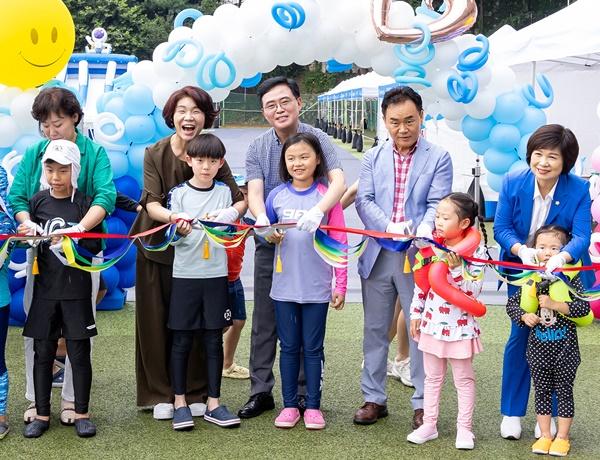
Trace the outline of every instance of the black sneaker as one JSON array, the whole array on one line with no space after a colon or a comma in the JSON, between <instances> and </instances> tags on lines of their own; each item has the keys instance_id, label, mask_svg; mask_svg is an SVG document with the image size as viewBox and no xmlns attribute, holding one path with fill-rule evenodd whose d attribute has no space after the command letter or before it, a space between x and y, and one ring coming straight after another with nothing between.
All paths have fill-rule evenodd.
<instances>
[{"instance_id":1,"label":"black sneaker","mask_svg":"<svg viewBox=\"0 0 600 460\"><path fill-rule=\"evenodd\" d=\"M174 410L172 424L174 431L188 431L194 428L194 422L192 414L190 408L187 406L183 406Z\"/></svg>"},{"instance_id":2,"label":"black sneaker","mask_svg":"<svg viewBox=\"0 0 600 460\"><path fill-rule=\"evenodd\" d=\"M301 416L303 416L306 408L306 404L305 397L304 395L298 395L297 400L298 409L300 413Z\"/></svg>"},{"instance_id":3,"label":"black sneaker","mask_svg":"<svg viewBox=\"0 0 600 460\"><path fill-rule=\"evenodd\" d=\"M83 438L92 437L96 435L96 425L92 422L91 422L89 418L84 418L80 419L75 419L74 425L76 432L78 436Z\"/></svg>"},{"instance_id":4,"label":"black sneaker","mask_svg":"<svg viewBox=\"0 0 600 460\"><path fill-rule=\"evenodd\" d=\"M42 420L36 418L35 420L25 426L23 433L24 437L29 438L38 438L44 434L49 428L50 422Z\"/></svg>"},{"instance_id":5,"label":"black sneaker","mask_svg":"<svg viewBox=\"0 0 600 460\"><path fill-rule=\"evenodd\" d=\"M207 410L203 418L208 422L213 423L219 426L228 428L239 427L240 423L240 418L233 414L228 410L226 406L221 405L211 411Z\"/></svg>"}]
</instances>

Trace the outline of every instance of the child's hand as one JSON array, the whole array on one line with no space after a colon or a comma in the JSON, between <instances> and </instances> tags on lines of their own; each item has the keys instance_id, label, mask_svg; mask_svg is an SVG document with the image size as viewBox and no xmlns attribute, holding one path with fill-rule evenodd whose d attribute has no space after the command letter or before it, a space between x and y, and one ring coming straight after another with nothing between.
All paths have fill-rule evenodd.
<instances>
[{"instance_id":1,"label":"child's hand","mask_svg":"<svg viewBox=\"0 0 600 460\"><path fill-rule=\"evenodd\" d=\"M192 227L191 222L189 222L185 220L178 220L176 224L177 233L178 233L183 236L186 236L191 233L192 229Z\"/></svg>"},{"instance_id":2,"label":"child's hand","mask_svg":"<svg viewBox=\"0 0 600 460\"><path fill-rule=\"evenodd\" d=\"M535 327L540 321L540 319L536 314L532 313L526 313L522 315L521 320L529 327Z\"/></svg>"},{"instance_id":3,"label":"child's hand","mask_svg":"<svg viewBox=\"0 0 600 460\"><path fill-rule=\"evenodd\" d=\"M415 320L411 320L410 323L410 334L413 340L417 341L420 334L420 328L421 322L420 318Z\"/></svg>"},{"instance_id":4,"label":"child's hand","mask_svg":"<svg viewBox=\"0 0 600 460\"><path fill-rule=\"evenodd\" d=\"M452 252L448 252L446 255L446 259L449 267L451 269L453 269L461 265L462 261L461 257L456 254L456 253Z\"/></svg>"},{"instance_id":5,"label":"child's hand","mask_svg":"<svg viewBox=\"0 0 600 460\"><path fill-rule=\"evenodd\" d=\"M284 237L284 233L279 230L275 230L272 234L265 237L266 241L267 241L272 244L280 244L282 241Z\"/></svg>"},{"instance_id":6,"label":"child's hand","mask_svg":"<svg viewBox=\"0 0 600 460\"><path fill-rule=\"evenodd\" d=\"M330 306L336 310L342 310L345 304L345 296L342 294L338 292L334 292L332 296L332 300Z\"/></svg>"},{"instance_id":7,"label":"child's hand","mask_svg":"<svg viewBox=\"0 0 600 460\"><path fill-rule=\"evenodd\" d=\"M56 245L62 242L63 237L59 235L56 235L51 237L51 245Z\"/></svg>"},{"instance_id":8,"label":"child's hand","mask_svg":"<svg viewBox=\"0 0 600 460\"><path fill-rule=\"evenodd\" d=\"M556 310L556 303L547 295L541 295L538 297L539 305L542 308L546 308L552 310Z\"/></svg>"}]
</instances>

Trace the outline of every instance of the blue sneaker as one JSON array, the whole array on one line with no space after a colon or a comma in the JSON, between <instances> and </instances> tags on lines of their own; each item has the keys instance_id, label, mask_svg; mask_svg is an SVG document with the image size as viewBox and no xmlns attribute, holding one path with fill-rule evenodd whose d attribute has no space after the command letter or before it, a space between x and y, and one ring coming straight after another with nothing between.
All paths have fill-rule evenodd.
<instances>
[{"instance_id":1,"label":"blue sneaker","mask_svg":"<svg viewBox=\"0 0 600 460\"><path fill-rule=\"evenodd\" d=\"M60 368L57 372L53 374L52 387L55 388L62 388L64 384L64 372L65 372L63 368Z\"/></svg>"},{"instance_id":2,"label":"blue sneaker","mask_svg":"<svg viewBox=\"0 0 600 460\"><path fill-rule=\"evenodd\" d=\"M174 410L172 424L174 431L188 431L194 428L194 423L191 411L188 406L183 406L179 408Z\"/></svg>"},{"instance_id":3,"label":"blue sneaker","mask_svg":"<svg viewBox=\"0 0 600 460\"><path fill-rule=\"evenodd\" d=\"M228 410L226 406L221 405L211 411L207 410L203 418L208 422L213 423L219 426L231 428L235 427L239 427L240 423L240 418L233 414Z\"/></svg>"}]
</instances>

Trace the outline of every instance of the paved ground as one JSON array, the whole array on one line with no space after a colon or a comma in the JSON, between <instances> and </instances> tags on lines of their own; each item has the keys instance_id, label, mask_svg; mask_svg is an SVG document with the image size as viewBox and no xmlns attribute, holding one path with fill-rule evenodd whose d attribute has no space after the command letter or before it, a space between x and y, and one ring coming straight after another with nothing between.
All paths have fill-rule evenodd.
<instances>
[{"instance_id":1,"label":"paved ground","mask_svg":"<svg viewBox=\"0 0 600 460\"><path fill-rule=\"evenodd\" d=\"M212 130L215 134L219 136L226 146L227 150L226 158L233 172L239 174L245 174L245 156L248 145L256 137L264 132L266 128L227 128ZM242 279L248 300L253 299L253 261L254 247L253 240L249 239L247 244L246 255L242 272ZM336 146L346 177L347 184L351 184L359 178L360 161L344 149ZM347 300L351 302L361 302L360 280L357 271L356 260L352 260L348 276L348 291ZM496 292L496 281L492 274L487 273L482 301L491 304L502 304L505 300L505 294ZM346 223L347 227L364 228L353 206L345 210ZM355 236L350 236L350 241L357 241Z\"/></svg>"}]
</instances>

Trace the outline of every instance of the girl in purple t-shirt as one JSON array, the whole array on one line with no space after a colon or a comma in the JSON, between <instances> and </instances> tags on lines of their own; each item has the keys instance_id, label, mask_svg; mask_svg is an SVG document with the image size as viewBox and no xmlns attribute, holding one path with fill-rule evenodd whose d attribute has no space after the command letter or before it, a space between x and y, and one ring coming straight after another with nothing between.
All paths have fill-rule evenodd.
<instances>
[{"instance_id":1,"label":"girl in purple t-shirt","mask_svg":"<svg viewBox=\"0 0 600 460\"><path fill-rule=\"evenodd\" d=\"M343 309L347 280L346 269L334 269L320 258L313 248L313 234L293 228L269 237L270 242L279 244L270 296L274 301L278 335L280 343L280 368L284 408L275 420L275 426L282 428L293 428L300 419L297 390L301 351L303 352L306 387L304 422L307 429L321 429L326 427L320 405L324 358L323 342L329 301L336 310ZM320 181L325 175L324 157L318 139L310 133L299 133L287 139L283 146L280 163L280 173L283 183L268 194L266 205L267 214L271 223L294 223L306 212L320 202L327 189ZM324 217L322 223L340 227L345 226L341 204L337 204ZM328 235L343 243L347 242L346 233L330 231ZM332 279L335 283L332 290Z\"/></svg>"}]
</instances>

